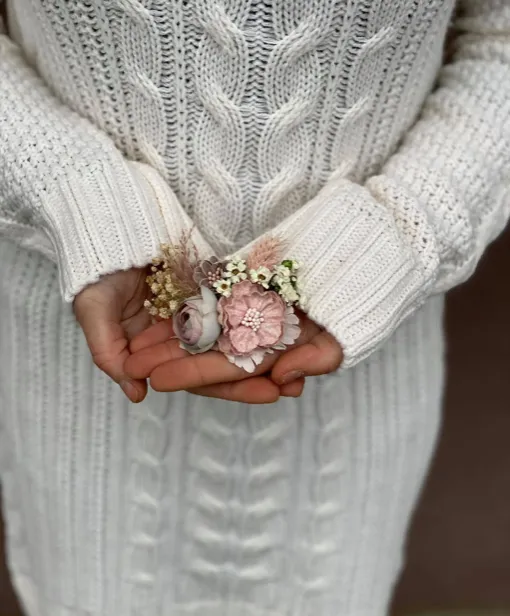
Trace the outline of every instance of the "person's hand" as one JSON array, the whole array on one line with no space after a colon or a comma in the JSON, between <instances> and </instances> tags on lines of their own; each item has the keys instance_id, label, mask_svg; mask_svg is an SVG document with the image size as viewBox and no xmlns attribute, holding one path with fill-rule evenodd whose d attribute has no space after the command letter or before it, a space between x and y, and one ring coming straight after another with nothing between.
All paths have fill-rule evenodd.
<instances>
[{"instance_id":1,"label":"person's hand","mask_svg":"<svg viewBox=\"0 0 510 616\"><path fill-rule=\"evenodd\" d=\"M96 283L86 288L75 298L74 307L76 318L83 330L95 364L117 383L132 402L141 402L147 393L146 379L132 379L124 372L124 365L130 354L129 343L135 336L151 325L151 319L143 304L148 294L148 288L145 282L147 273L145 269L131 269L106 276Z\"/></svg>"},{"instance_id":2,"label":"person's hand","mask_svg":"<svg viewBox=\"0 0 510 616\"><path fill-rule=\"evenodd\" d=\"M341 345L331 334L317 327L318 326L307 318L308 323L312 323L316 327L308 329L295 345L279 355L271 371L271 378L278 385L290 384L296 380L310 376L318 376L335 372L341 365L344 357Z\"/></svg>"},{"instance_id":3,"label":"person's hand","mask_svg":"<svg viewBox=\"0 0 510 616\"><path fill-rule=\"evenodd\" d=\"M258 371L256 376L251 376L243 371L241 380L219 382L196 387L179 387L172 389L163 387L157 391L177 391L182 389L197 395L251 404L259 404L276 402L280 396L291 397L299 397L302 393L304 386L304 378L300 378L286 385L278 386L267 376ZM158 362L166 362L170 357L176 360L197 357L180 348L178 341L174 337L171 321L165 320L154 325L143 332L131 341L130 348L132 355L127 361L125 367L126 373L136 379L148 377L153 367L158 365ZM225 361L224 356L218 353L209 352L204 355L212 354Z\"/></svg>"},{"instance_id":4,"label":"person's hand","mask_svg":"<svg viewBox=\"0 0 510 616\"><path fill-rule=\"evenodd\" d=\"M150 329L151 318L144 306L144 301L149 295L145 280L147 274L145 269L133 269L106 276L97 283L86 288L75 298L74 309L76 317L83 330L95 364L117 383L121 386L127 397L133 402L141 402L147 394L146 377L137 378L130 376L125 369L125 363L131 354L130 341L134 339L134 349L152 343L154 334L169 326L169 322L162 322ZM281 390L268 377L261 377L240 383L223 383L193 392L202 395L249 403L259 403L272 402L278 399L280 395L299 396L304 385L303 380ZM165 333L165 339L173 334Z\"/></svg>"},{"instance_id":5,"label":"person's hand","mask_svg":"<svg viewBox=\"0 0 510 616\"><path fill-rule=\"evenodd\" d=\"M335 371L341 364L343 357L341 347L333 337L304 315L301 315L301 334L296 344L286 351L267 355L264 361L252 375L232 364L220 352L210 351L202 354L190 355L181 349L177 340L172 338L173 334L170 322L163 322L151 328L132 341L131 348L132 354L126 362L126 372L133 378L141 379L149 377L152 388L158 391L169 391L189 390L205 395L210 395L211 387L222 384L234 389L251 382L258 386L260 377L269 371L274 384L284 388L303 383L303 377L326 374Z\"/></svg>"}]
</instances>

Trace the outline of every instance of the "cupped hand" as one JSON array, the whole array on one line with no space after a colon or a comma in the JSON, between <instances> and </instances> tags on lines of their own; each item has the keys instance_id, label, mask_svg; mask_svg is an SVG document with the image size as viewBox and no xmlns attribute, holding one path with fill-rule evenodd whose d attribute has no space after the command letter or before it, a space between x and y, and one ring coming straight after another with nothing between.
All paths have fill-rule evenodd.
<instances>
[{"instance_id":1,"label":"cupped hand","mask_svg":"<svg viewBox=\"0 0 510 616\"><path fill-rule=\"evenodd\" d=\"M131 344L131 354L126 363L126 371L132 378L141 379L150 377L151 386L158 391L169 391L189 390L209 396L212 387L220 385L226 391L234 392L251 382L256 389L262 382L257 379L266 379L265 373L270 372L271 381L281 389L280 393L303 387L304 377L325 374L335 371L341 364L343 357L341 347L334 338L301 313L300 318L301 334L296 344L285 351L267 355L263 363L250 375L240 368L232 364L220 352L210 351L202 354L192 355L181 349L177 340L173 338L173 331L169 322L163 322L151 328L133 340Z\"/></svg>"},{"instance_id":2,"label":"cupped hand","mask_svg":"<svg viewBox=\"0 0 510 616\"><path fill-rule=\"evenodd\" d=\"M130 341L138 339L138 344L151 343L153 333L170 324L164 321L150 329L151 319L143 304L149 293L145 281L147 273L145 269L131 269L106 276L97 283L89 286L78 295L73 303L76 317L83 330L95 364L117 383L132 402L141 402L147 394L146 377L134 377L125 369L126 363L131 354ZM256 404L276 401L281 395L299 396L305 382L297 382L281 391L268 377L261 377L230 384L224 382L199 389L193 389L192 393L211 397ZM170 337L167 331L165 339ZM181 350L184 356L189 355Z\"/></svg>"},{"instance_id":3,"label":"cupped hand","mask_svg":"<svg viewBox=\"0 0 510 616\"><path fill-rule=\"evenodd\" d=\"M271 377L274 382L281 385L292 383L307 376L317 376L329 374L336 371L342 364L344 357L342 348L337 339L321 328L308 330L303 337L299 339L297 344L279 355L271 370ZM308 323L314 323L307 318Z\"/></svg>"},{"instance_id":4,"label":"cupped hand","mask_svg":"<svg viewBox=\"0 0 510 616\"><path fill-rule=\"evenodd\" d=\"M280 387L275 384L270 377L263 375L261 371L252 377L243 371L243 378L232 381L218 379L214 383L209 382L202 385L186 387L183 380L182 386L173 388L169 387L153 388L159 391L176 391L185 390L198 395L251 404L263 404L277 401L280 396L293 397L300 397L304 387L304 379L299 379L288 385ZM125 367L127 374L136 379L147 378L155 366L170 360L191 359L199 356L193 356L181 348L174 335L171 321L160 321L133 339L130 345L131 356L127 361ZM224 361L225 357L218 353L210 352L202 355L212 355ZM176 370L180 369L178 364Z\"/></svg>"},{"instance_id":5,"label":"cupped hand","mask_svg":"<svg viewBox=\"0 0 510 616\"><path fill-rule=\"evenodd\" d=\"M131 269L126 271L121 271L104 277L98 282L84 289L74 300L74 311L78 322L83 330L95 364L117 383L132 402L140 402L148 392L145 378L136 379L130 378L124 370L125 363L130 354L129 341L151 325L151 319L144 306L144 302L147 297L148 289L145 281L147 273L145 269Z\"/></svg>"}]
</instances>

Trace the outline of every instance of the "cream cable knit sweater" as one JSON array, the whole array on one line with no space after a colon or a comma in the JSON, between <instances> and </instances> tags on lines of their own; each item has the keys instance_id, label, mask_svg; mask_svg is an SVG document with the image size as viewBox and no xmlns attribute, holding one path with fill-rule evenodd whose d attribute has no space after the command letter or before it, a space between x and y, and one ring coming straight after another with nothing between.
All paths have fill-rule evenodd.
<instances>
[{"instance_id":1,"label":"cream cable knit sweater","mask_svg":"<svg viewBox=\"0 0 510 616\"><path fill-rule=\"evenodd\" d=\"M323 616L383 615L398 568L404 530L434 443L441 386L441 297L426 302L470 275L487 244L504 227L510 207L510 0L460 0L454 63L441 69L444 39L453 14L454 0L252 0L91 0L52 4L36 0L17 0L11 6L13 32L21 48L0 35L0 232L18 245L1 240L2 356L13 359L0 372L4 433L4 482L13 576L30 616L92 615ZM177 236L194 222L201 251L235 252L268 230L287 237L290 253L303 261L310 315L336 335L346 352L346 372L313 382L301 402L286 401L267 410L194 400L187 396L154 396L140 409L128 408L112 384L94 370L68 307L57 299L55 276L66 300L103 274L150 261L161 242Z\"/></svg>"}]
</instances>

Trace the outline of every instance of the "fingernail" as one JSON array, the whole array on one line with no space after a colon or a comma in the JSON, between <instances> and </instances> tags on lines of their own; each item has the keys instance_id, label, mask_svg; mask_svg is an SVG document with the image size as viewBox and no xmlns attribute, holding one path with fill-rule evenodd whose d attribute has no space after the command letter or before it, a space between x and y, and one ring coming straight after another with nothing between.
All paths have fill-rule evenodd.
<instances>
[{"instance_id":1,"label":"fingernail","mask_svg":"<svg viewBox=\"0 0 510 616\"><path fill-rule=\"evenodd\" d=\"M138 394L137 390L134 386L130 381L124 380L126 381L121 381L119 384L122 390L129 400L133 402L137 400L138 398Z\"/></svg>"},{"instance_id":2,"label":"fingernail","mask_svg":"<svg viewBox=\"0 0 510 616\"><path fill-rule=\"evenodd\" d=\"M298 394L281 394L282 397L298 398L301 397L302 393L302 392Z\"/></svg>"},{"instance_id":3,"label":"fingernail","mask_svg":"<svg viewBox=\"0 0 510 616\"><path fill-rule=\"evenodd\" d=\"M291 383L305 376L305 373L302 371L294 370L287 373L282 377L281 382L282 385Z\"/></svg>"}]
</instances>

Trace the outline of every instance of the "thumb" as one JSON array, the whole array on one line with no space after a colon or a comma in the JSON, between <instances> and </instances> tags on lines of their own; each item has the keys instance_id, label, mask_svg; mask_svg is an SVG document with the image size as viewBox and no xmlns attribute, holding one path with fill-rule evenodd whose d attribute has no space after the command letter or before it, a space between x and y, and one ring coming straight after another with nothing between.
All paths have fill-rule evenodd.
<instances>
[{"instance_id":1,"label":"thumb","mask_svg":"<svg viewBox=\"0 0 510 616\"><path fill-rule=\"evenodd\" d=\"M300 346L291 349L280 357L272 370L271 376L273 381L280 385L287 384L297 379L307 376L315 376L328 374L337 370L343 361L343 353L341 347L334 337L325 331L321 331L308 342Z\"/></svg>"},{"instance_id":2,"label":"thumb","mask_svg":"<svg viewBox=\"0 0 510 616\"><path fill-rule=\"evenodd\" d=\"M124 364L129 355L129 342L121 323L122 310L120 304L110 297L103 297L86 289L75 300L74 309L77 320L83 331L95 365L104 372L113 380L120 385L127 397L133 402L140 402L146 395L146 381L136 381L128 378L124 371Z\"/></svg>"}]
</instances>

